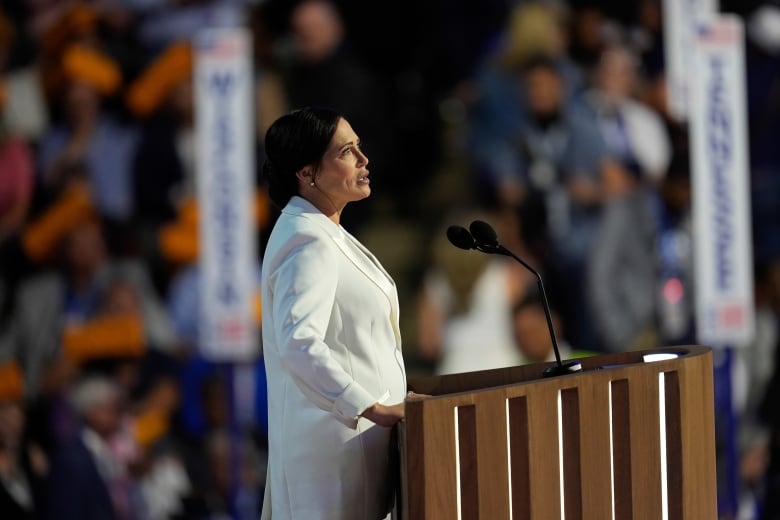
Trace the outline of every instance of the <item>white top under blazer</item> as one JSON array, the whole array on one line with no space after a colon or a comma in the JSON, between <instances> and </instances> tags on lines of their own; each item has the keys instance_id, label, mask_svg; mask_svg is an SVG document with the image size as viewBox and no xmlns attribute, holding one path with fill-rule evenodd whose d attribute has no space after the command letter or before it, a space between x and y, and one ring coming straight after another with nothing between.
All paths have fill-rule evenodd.
<instances>
[{"instance_id":1,"label":"white top under blazer","mask_svg":"<svg viewBox=\"0 0 780 520\"><path fill-rule=\"evenodd\" d=\"M389 500L388 455L391 429L380 427L358 415L377 401L392 405L405 400L406 376L401 350L398 297L395 284L378 260L353 237L303 198L295 196L282 211L269 238L262 267L263 345L268 384L269 422L269 465L262 519L285 520L371 520L385 518L391 506Z\"/></svg>"}]
</instances>

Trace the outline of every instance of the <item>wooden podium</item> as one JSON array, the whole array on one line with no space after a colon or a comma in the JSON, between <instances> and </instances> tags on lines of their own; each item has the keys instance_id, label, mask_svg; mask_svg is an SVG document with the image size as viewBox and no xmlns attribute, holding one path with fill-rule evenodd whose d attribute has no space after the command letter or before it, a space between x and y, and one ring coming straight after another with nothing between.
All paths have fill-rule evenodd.
<instances>
[{"instance_id":1,"label":"wooden podium","mask_svg":"<svg viewBox=\"0 0 780 520\"><path fill-rule=\"evenodd\" d=\"M397 514L404 520L437 519L448 520L559 519L622 520L639 519L700 520L717 518L712 353L700 345L611 354L582 359L583 372L542 379L542 371L549 363L409 380L413 391L434 396L406 401L406 419L399 426L401 481ZM645 362L645 354L679 354L675 359Z\"/></svg>"}]
</instances>

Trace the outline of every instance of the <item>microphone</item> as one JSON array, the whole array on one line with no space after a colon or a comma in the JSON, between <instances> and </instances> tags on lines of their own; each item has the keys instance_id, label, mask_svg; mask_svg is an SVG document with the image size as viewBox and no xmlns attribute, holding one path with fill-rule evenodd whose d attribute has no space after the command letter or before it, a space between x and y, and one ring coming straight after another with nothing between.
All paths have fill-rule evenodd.
<instances>
[{"instance_id":1,"label":"microphone","mask_svg":"<svg viewBox=\"0 0 780 520\"><path fill-rule=\"evenodd\" d=\"M447 237L453 245L462 249L474 249L489 254L498 254L512 257L535 276L541 297L555 357L556 364L545 369L543 373L543 377L549 377L582 371L582 364L578 361L574 360L563 363L561 359L558 345L552 321L551 313L542 278L538 271L505 247L499 243L496 232L487 222L476 220L470 224L469 230L459 226L450 226L447 231Z\"/></svg>"},{"instance_id":2,"label":"microphone","mask_svg":"<svg viewBox=\"0 0 780 520\"><path fill-rule=\"evenodd\" d=\"M462 226L457 226L453 225L448 227L446 231L446 235L451 244L461 249L468 250L476 248L475 240L470 232Z\"/></svg>"},{"instance_id":3,"label":"microphone","mask_svg":"<svg viewBox=\"0 0 780 520\"><path fill-rule=\"evenodd\" d=\"M474 220L469 227L470 232L477 244L495 247L499 246L499 244L496 231L486 222L479 220Z\"/></svg>"},{"instance_id":4,"label":"microphone","mask_svg":"<svg viewBox=\"0 0 780 520\"><path fill-rule=\"evenodd\" d=\"M476 240L474 233L461 226L452 225L448 227L446 233L447 237L451 244L461 249L468 250L475 249L490 254L499 252L496 247L498 243L494 231L492 242L485 240ZM488 227L491 231L493 229Z\"/></svg>"}]
</instances>

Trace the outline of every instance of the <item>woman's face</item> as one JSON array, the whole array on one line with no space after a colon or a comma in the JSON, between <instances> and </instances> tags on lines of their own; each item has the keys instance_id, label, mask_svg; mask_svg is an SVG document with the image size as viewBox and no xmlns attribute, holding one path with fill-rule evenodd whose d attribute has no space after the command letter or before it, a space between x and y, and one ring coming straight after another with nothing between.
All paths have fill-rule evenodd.
<instances>
[{"instance_id":1,"label":"woman's face","mask_svg":"<svg viewBox=\"0 0 780 520\"><path fill-rule=\"evenodd\" d=\"M367 168L369 160L360 149L360 140L348 122L341 118L335 132L318 168L313 174L314 188L306 181L304 185L304 192L315 196L322 195L332 204L340 208L349 202L361 200L369 196L371 192L370 187L369 172Z\"/></svg>"},{"instance_id":2,"label":"woman's face","mask_svg":"<svg viewBox=\"0 0 780 520\"><path fill-rule=\"evenodd\" d=\"M538 67L527 72L525 84L527 98L529 106L535 115L546 116L554 114L560 109L563 96L563 86L559 76L551 69L544 67Z\"/></svg>"}]
</instances>

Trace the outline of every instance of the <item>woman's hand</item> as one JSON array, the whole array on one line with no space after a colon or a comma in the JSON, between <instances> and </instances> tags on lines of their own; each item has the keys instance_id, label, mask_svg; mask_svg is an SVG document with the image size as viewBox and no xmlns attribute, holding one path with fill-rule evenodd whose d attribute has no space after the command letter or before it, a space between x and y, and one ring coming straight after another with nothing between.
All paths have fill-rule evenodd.
<instances>
[{"instance_id":1,"label":"woman's hand","mask_svg":"<svg viewBox=\"0 0 780 520\"><path fill-rule=\"evenodd\" d=\"M405 401L394 405L384 405L380 403L376 403L364 411L361 416L369 420L382 427L391 427L400 421L404 419L405 413ZM419 394L409 390L405 398L418 398L431 397L426 394Z\"/></svg>"},{"instance_id":2,"label":"woman's hand","mask_svg":"<svg viewBox=\"0 0 780 520\"><path fill-rule=\"evenodd\" d=\"M364 411L361 415L367 419L382 427L391 427L404 418L405 404L406 403L402 402L394 405L384 405L380 403L376 403Z\"/></svg>"}]
</instances>

